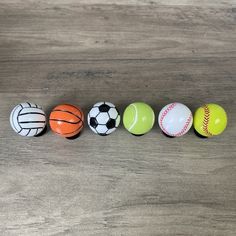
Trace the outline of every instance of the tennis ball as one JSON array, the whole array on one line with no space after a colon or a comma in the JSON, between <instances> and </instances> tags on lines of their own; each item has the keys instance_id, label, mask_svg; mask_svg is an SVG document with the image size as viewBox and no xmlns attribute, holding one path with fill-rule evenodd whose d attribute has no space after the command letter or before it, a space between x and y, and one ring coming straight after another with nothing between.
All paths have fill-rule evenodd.
<instances>
[{"instance_id":1,"label":"tennis ball","mask_svg":"<svg viewBox=\"0 0 236 236\"><path fill-rule=\"evenodd\" d=\"M220 106L216 104L205 104L197 109L195 112L194 117L194 123L193 121L195 131L203 136L208 137L215 136L221 134L225 129L227 125L227 115L224 109Z\"/></svg>"},{"instance_id":2,"label":"tennis ball","mask_svg":"<svg viewBox=\"0 0 236 236\"><path fill-rule=\"evenodd\" d=\"M123 123L125 128L131 133L135 135L142 135L150 131L152 128L154 124L155 120L155 115L153 110L148 104L141 102L137 102L130 104L125 110L123 116Z\"/></svg>"}]
</instances>

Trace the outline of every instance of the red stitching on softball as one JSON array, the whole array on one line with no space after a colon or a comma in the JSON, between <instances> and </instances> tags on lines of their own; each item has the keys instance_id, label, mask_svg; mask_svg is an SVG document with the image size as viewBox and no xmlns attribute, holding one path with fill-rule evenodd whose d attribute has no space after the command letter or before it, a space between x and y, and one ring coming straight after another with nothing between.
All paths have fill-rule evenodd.
<instances>
[{"instance_id":1,"label":"red stitching on softball","mask_svg":"<svg viewBox=\"0 0 236 236\"><path fill-rule=\"evenodd\" d=\"M167 135L172 136L174 135L172 134L170 134L164 127L162 121L163 123L163 120L169 111L173 109L176 105L178 103L173 103L169 105L162 114L160 120L160 126L163 132L164 131Z\"/></svg>"},{"instance_id":2,"label":"red stitching on softball","mask_svg":"<svg viewBox=\"0 0 236 236\"><path fill-rule=\"evenodd\" d=\"M210 111L208 106L206 105L205 104L203 108L204 110L204 115L203 126L203 130L207 135L211 136L214 135L210 132L209 132L208 128L210 116Z\"/></svg>"},{"instance_id":3,"label":"red stitching on softball","mask_svg":"<svg viewBox=\"0 0 236 236\"><path fill-rule=\"evenodd\" d=\"M183 128L180 132L175 135L178 136L182 136L184 133L185 135L186 129L187 131L188 127L190 124L192 120L192 115L191 113L187 120Z\"/></svg>"}]
</instances>

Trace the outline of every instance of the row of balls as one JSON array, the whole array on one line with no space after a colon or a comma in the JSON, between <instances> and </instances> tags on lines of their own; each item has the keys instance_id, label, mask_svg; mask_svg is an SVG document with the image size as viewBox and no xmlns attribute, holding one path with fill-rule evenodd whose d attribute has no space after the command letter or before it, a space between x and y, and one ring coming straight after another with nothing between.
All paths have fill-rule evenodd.
<instances>
[{"instance_id":1,"label":"row of balls","mask_svg":"<svg viewBox=\"0 0 236 236\"><path fill-rule=\"evenodd\" d=\"M193 124L195 130L200 136L209 137L221 134L225 129L227 125L227 116L225 110L220 106L216 104L206 104L198 108L195 112L193 117L191 110L185 105L181 103L175 102L163 107L159 113L158 120L159 125L164 134L171 137L177 137L182 136L188 132ZM46 116L41 107L34 103L24 102L15 106L10 115L10 122L11 126L15 132L22 136L38 136L43 133L46 127ZM79 135L84 126L84 114L80 107L69 104L63 104L55 107L51 112L49 118L49 123L52 131L61 136L67 138L74 138ZM120 114L115 105L109 102L99 102L94 104L88 113L87 118L88 125L92 131L96 134L103 136L109 135L116 130L120 123ZM155 114L152 108L148 104L141 102L136 102L127 106L123 114L123 122L124 126L131 134L139 136L147 133L152 129L155 122Z\"/></svg>"}]
</instances>

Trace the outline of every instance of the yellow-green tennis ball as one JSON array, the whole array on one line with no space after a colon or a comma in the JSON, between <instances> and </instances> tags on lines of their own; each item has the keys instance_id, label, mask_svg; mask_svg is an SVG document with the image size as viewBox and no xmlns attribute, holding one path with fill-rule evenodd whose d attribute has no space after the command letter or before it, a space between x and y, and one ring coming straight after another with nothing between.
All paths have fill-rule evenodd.
<instances>
[{"instance_id":1,"label":"yellow-green tennis ball","mask_svg":"<svg viewBox=\"0 0 236 236\"><path fill-rule=\"evenodd\" d=\"M220 106L216 104L206 104L196 110L194 116L194 120L193 125L194 123L194 129L201 135L207 137L209 137L221 134L225 129L227 125L227 115L224 109Z\"/></svg>"},{"instance_id":2,"label":"yellow-green tennis ball","mask_svg":"<svg viewBox=\"0 0 236 236\"><path fill-rule=\"evenodd\" d=\"M135 135L142 135L150 131L152 128L154 124L155 120L155 115L153 110L148 104L141 102L137 102L130 104L125 110L123 116L123 123L125 128L131 133Z\"/></svg>"}]
</instances>

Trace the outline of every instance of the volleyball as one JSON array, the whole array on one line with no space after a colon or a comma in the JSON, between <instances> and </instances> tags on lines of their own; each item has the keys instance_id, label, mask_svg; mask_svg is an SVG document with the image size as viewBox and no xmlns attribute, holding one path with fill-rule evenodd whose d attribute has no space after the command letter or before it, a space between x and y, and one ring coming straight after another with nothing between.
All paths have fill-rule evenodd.
<instances>
[{"instance_id":1,"label":"volleyball","mask_svg":"<svg viewBox=\"0 0 236 236\"><path fill-rule=\"evenodd\" d=\"M41 107L36 104L28 102L23 102L25 103L21 103L14 107L10 115L10 122L11 126L15 132L22 136L36 136L40 134L44 129L46 125L46 117L44 112Z\"/></svg>"}]
</instances>

